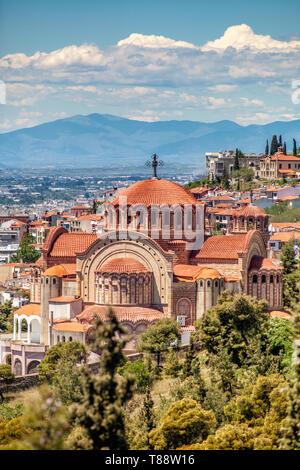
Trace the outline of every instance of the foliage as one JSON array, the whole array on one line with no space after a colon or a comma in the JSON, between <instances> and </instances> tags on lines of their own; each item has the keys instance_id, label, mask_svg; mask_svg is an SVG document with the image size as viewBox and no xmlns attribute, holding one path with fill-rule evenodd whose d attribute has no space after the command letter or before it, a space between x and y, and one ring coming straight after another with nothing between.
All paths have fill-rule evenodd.
<instances>
[{"instance_id":1,"label":"foliage","mask_svg":"<svg viewBox=\"0 0 300 470\"><path fill-rule=\"evenodd\" d=\"M22 417L17 417L12 419L0 419L0 449L4 449L5 447L16 439L20 439L28 433L28 429L24 426Z\"/></svg>"},{"instance_id":2,"label":"foliage","mask_svg":"<svg viewBox=\"0 0 300 470\"><path fill-rule=\"evenodd\" d=\"M123 410L124 405L131 398L134 380L132 376L123 377L116 373L123 359L122 350L127 342L126 338L120 339L121 335L124 335L125 331L120 325L112 310L108 308L107 315L109 322L102 322L100 318L95 319L94 332L94 342L91 348L100 352L100 361L98 373L93 373L88 366L82 367L82 397L79 403L73 406L72 415L78 425L83 428L86 436L86 445L94 450L127 450ZM75 438L72 443L75 449L83 443Z\"/></svg>"},{"instance_id":3,"label":"foliage","mask_svg":"<svg viewBox=\"0 0 300 470\"><path fill-rule=\"evenodd\" d=\"M136 362L127 361L123 366L118 369L118 372L123 376L130 374L135 377L135 382L136 388L138 392L144 392L151 384L153 380L146 364L139 358Z\"/></svg>"},{"instance_id":4,"label":"foliage","mask_svg":"<svg viewBox=\"0 0 300 470\"><path fill-rule=\"evenodd\" d=\"M192 375L192 370L193 362L195 361L196 357L195 346L193 338L191 338L190 344L186 353L185 356L182 369L182 374L183 378L187 378L188 376Z\"/></svg>"},{"instance_id":5,"label":"foliage","mask_svg":"<svg viewBox=\"0 0 300 470\"><path fill-rule=\"evenodd\" d=\"M56 393L44 384L39 390L39 394L38 399L28 403L24 410L23 427L24 425L22 440L12 442L9 448L13 450L61 450L66 449L65 443L67 434L70 429L69 418L67 410L61 403ZM24 427L26 432L24 432Z\"/></svg>"},{"instance_id":6,"label":"foliage","mask_svg":"<svg viewBox=\"0 0 300 470\"><path fill-rule=\"evenodd\" d=\"M280 355L281 361L282 371L286 373L290 371L293 350L292 341L292 337L293 329L292 322L288 319L273 317L270 321L269 327L266 332L267 340L270 346L270 353L276 356Z\"/></svg>"},{"instance_id":7,"label":"foliage","mask_svg":"<svg viewBox=\"0 0 300 470\"><path fill-rule=\"evenodd\" d=\"M53 386L57 391L60 399L64 405L69 405L80 400L81 396L81 387L80 376L81 372L74 357L63 357L58 361L52 376L51 382Z\"/></svg>"},{"instance_id":8,"label":"foliage","mask_svg":"<svg viewBox=\"0 0 300 470\"><path fill-rule=\"evenodd\" d=\"M0 310L0 332L3 332L8 333L13 332L13 319L14 311L16 310L12 305L12 300L8 300L10 301L5 302L5 304L1 305Z\"/></svg>"},{"instance_id":9,"label":"foliage","mask_svg":"<svg viewBox=\"0 0 300 470\"><path fill-rule=\"evenodd\" d=\"M164 372L167 376L176 377L177 377L180 371L181 367L180 361L179 360L178 353L177 349L171 347L166 357L164 364Z\"/></svg>"},{"instance_id":10,"label":"foliage","mask_svg":"<svg viewBox=\"0 0 300 470\"><path fill-rule=\"evenodd\" d=\"M16 253L16 254L11 257L11 262L35 263L38 259L40 257L40 253L31 244L35 242L32 236L28 234L24 238L19 247Z\"/></svg>"},{"instance_id":11,"label":"foliage","mask_svg":"<svg viewBox=\"0 0 300 470\"><path fill-rule=\"evenodd\" d=\"M296 257L294 248L294 244L292 240L291 240L283 245L280 258L282 267L283 267L284 272L283 270L284 275L290 274L291 273L296 269L297 265Z\"/></svg>"},{"instance_id":12,"label":"foliage","mask_svg":"<svg viewBox=\"0 0 300 470\"><path fill-rule=\"evenodd\" d=\"M272 444L271 439L266 436L262 438L257 438L257 430L248 426L247 424L242 423L240 424L228 424L220 428L216 431L215 435L211 435L203 442L194 447L198 450L268 450L272 449ZM188 447L185 450L193 448Z\"/></svg>"},{"instance_id":13,"label":"foliage","mask_svg":"<svg viewBox=\"0 0 300 470\"><path fill-rule=\"evenodd\" d=\"M273 135L270 148L270 155L274 155L277 151L278 149L278 145L277 136L275 135Z\"/></svg>"},{"instance_id":14,"label":"foliage","mask_svg":"<svg viewBox=\"0 0 300 470\"><path fill-rule=\"evenodd\" d=\"M37 367L40 380L46 380L51 381L56 372L57 366L60 360L63 360L79 362L86 360L86 348L84 344L78 341L71 341L69 342L60 342L55 345L51 346L47 351L44 357L40 363Z\"/></svg>"},{"instance_id":15,"label":"foliage","mask_svg":"<svg viewBox=\"0 0 300 470\"><path fill-rule=\"evenodd\" d=\"M23 405L22 403L18 403L13 407L5 404L1 404L0 407L0 420L9 420L17 418L23 415Z\"/></svg>"},{"instance_id":16,"label":"foliage","mask_svg":"<svg viewBox=\"0 0 300 470\"><path fill-rule=\"evenodd\" d=\"M11 383L14 379L15 376L14 375L11 370L11 365L7 364L0 364L0 380L4 382L5 383Z\"/></svg>"},{"instance_id":17,"label":"foliage","mask_svg":"<svg viewBox=\"0 0 300 470\"><path fill-rule=\"evenodd\" d=\"M156 356L157 364L157 368L159 371L160 364L161 354L167 351L171 344L178 340L180 336L179 331L179 327L175 321L171 318L168 318L157 321L154 325L149 326L145 332L141 335L141 339L138 345L137 350L143 352L148 352Z\"/></svg>"},{"instance_id":18,"label":"foliage","mask_svg":"<svg viewBox=\"0 0 300 470\"><path fill-rule=\"evenodd\" d=\"M266 328L268 321L268 316L262 312L268 310L265 303L251 297L240 294L234 294L230 291L224 291L220 296L217 304L199 320L195 323L196 331L196 337L202 350L206 350L210 354L225 354L231 362L239 367L246 364L251 364L253 360L253 350L259 351L262 345L260 344L261 334Z\"/></svg>"},{"instance_id":19,"label":"foliage","mask_svg":"<svg viewBox=\"0 0 300 470\"><path fill-rule=\"evenodd\" d=\"M157 451L166 449L170 450L205 439L215 424L215 418L213 412L204 410L199 403L194 400L183 398L185 399L173 403L167 412L162 418L160 426L152 430L149 435L151 443Z\"/></svg>"},{"instance_id":20,"label":"foliage","mask_svg":"<svg viewBox=\"0 0 300 470\"><path fill-rule=\"evenodd\" d=\"M283 278L283 296L284 304L286 308L291 308L299 301L300 293L300 268L298 267L297 269L289 274L285 275Z\"/></svg>"}]
</instances>

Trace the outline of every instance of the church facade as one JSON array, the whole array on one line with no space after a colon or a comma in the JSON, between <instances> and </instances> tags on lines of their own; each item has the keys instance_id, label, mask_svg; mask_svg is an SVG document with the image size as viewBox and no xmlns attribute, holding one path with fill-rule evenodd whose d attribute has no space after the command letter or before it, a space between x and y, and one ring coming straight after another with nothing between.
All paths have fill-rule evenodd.
<instances>
[{"instance_id":1,"label":"church facade","mask_svg":"<svg viewBox=\"0 0 300 470\"><path fill-rule=\"evenodd\" d=\"M11 354L13 371L18 375L32 373L44 355L48 347L61 341L78 340L88 344L94 317L99 315L104 321L106 305L111 305L120 322L134 338L127 344L125 353L134 351L140 335L148 326L162 318L171 317L180 323L183 336L192 331L194 322L216 303L221 292L227 289L267 300L270 310L282 308L282 269L267 257L266 245L268 238L268 215L257 207L251 205L235 211L229 235L210 236L205 241L205 204L199 202L185 189L173 182L154 177L134 184L125 190L113 201L105 206L105 232L100 236L79 232L70 233L62 227L51 228L42 249L42 256L31 272L31 303L17 310L14 315L14 336L12 341L2 341L2 363ZM25 337L21 327L27 325Z\"/></svg>"}]
</instances>

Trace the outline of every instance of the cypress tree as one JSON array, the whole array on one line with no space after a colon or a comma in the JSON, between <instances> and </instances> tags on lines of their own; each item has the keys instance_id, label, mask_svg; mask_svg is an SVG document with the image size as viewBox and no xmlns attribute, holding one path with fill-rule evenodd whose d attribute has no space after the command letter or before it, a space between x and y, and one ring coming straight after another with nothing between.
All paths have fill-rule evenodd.
<instances>
[{"instance_id":1,"label":"cypress tree","mask_svg":"<svg viewBox=\"0 0 300 470\"><path fill-rule=\"evenodd\" d=\"M225 189L229 189L230 184L229 183L229 179L227 171L225 165L224 167L221 179L221 184L224 190Z\"/></svg>"},{"instance_id":2,"label":"cypress tree","mask_svg":"<svg viewBox=\"0 0 300 470\"><path fill-rule=\"evenodd\" d=\"M282 136L280 135L279 137L278 146L282 147Z\"/></svg>"},{"instance_id":3,"label":"cypress tree","mask_svg":"<svg viewBox=\"0 0 300 470\"><path fill-rule=\"evenodd\" d=\"M269 145L268 140L267 138L265 150L265 154L266 156L269 155Z\"/></svg>"},{"instance_id":4,"label":"cypress tree","mask_svg":"<svg viewBox=\"0 0 300 470\"><path fill-rule=\"evenodd\" d=\"M239 151L237 148L236 151L234 159L234 168L233 168L235 171L240 169L239 164Z\"/></svg>"},{"instance_id":5,"label":"cypress tree","mask_svg":"<svg viewBox=\"0 0 300 470\"><path fill-rule=\"evenodd\" d=\"M296 141L293 137L293 156L297 156L297 148Z\"/></svg>"},{"instance_id":6,"label":"cypress tree","mask_svg":"<svg viewBox=\"0 0 300 470\"><path fill-rule=\"evenodd\" d=\"M292 241L288 241L290 242L285 243L282 249L281 255L280 258L284 271L283 270L284 275L286 275L292 273L296 268L296 258L295 253L294 246Z\"/></svg>"},{"instance_id":7,"label":"cypress tree","mask_svg":"<svg viewBox=\"0 0 300 470\"><path fill-rule=\"evenodd\" d=\"M75 405L73 411L73 416L84 430L86 434L92 450L127 450L128 447L125 436L125 427L123 413L123 406L132 397L132 390L134 381L132 376L123 377L117 374L117 369L123 362L123 355L122 350L126 343L126 338L120 339L121 335L124 335L125 331L120 325L112 310L108 308L107 315L109 322L103 322L98 317L95 321L94 326L94 341L91 349L100 353L100 361L98 373L93 373L89 367L85 366L82 373L82 397L81 402Z\"/></svg>"},{"instance_id":8,"label":"cypress tree","mask_svg":"<svg viewBox=\"0 0 300 470\"><path fill-rule=\"evenodd\" d=\"M186 352L185 359L183 364L183 368L182 372L183 378L187 378L188 376L192 375L192 364L194 360L196 357L194 341L191 338L191 340L188 351Z\"/></svg>"},{"instance_id":9,"label":"cypress tree","mask_svg":"<svg viewBox=\"0 0 300 470\"><path fill-rule=\"evenodd\" d=\"M283 154L286 155L286 150L287 152L286 146L286 142L284 142L283 149Z\"/></svg>"},{"instance_id":10,"label":"cypress tree","mask_svg":"<svg viewBox=\"0 0 300 470\"><path fill-rule=\"evenodd\" d=\"M271 143L270 151L270 155L274 155L277 152L278 148L277 136L275 135L273 135Z\"/></svg>"}]
</instances>

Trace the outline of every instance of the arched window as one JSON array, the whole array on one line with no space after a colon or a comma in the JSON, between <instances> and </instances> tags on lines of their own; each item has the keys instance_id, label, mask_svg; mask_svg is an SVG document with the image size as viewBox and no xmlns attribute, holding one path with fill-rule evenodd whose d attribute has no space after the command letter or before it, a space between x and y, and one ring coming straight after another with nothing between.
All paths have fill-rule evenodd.
<instances>
[{"instance_id":1,"label":"arched window","mask_svg":"<svg viewBox=\"0 0 300 470\"><path fill-rule=\"evenodd\" d=\"M62 342L65 342L65 336L62 336Z\"/></svg>"},{"instance_id":2,"label":"arched window","mask_svg":"<svg viewBox=\"0 0 300 470\"><path fill-rule=\"evenodd\" d=\"M200 287L203 287L203 281L201 279L200 283Z\"/></svg>"},{"instance_id":3,"label":"arched window","mask_svg":"<svg viewBox=\"0 0 300 470\"><path fill-rule=\"evenodd\" d=\"M72 341L72 337L70 335L69 340L70 341Z\"/></svg>"},{"instance_id":4,"label":"arched window","mask_svg":"<svg viewBox=\"0 0 300 470\"><path fill-rule=\"evenodd\" d=\"M262 275L262 283L265 283L266 281L266 276L264 275Z\"/></svg>"},{"instance_id":5,"label":"arched window","mask_svg":"<svg viewBox=\"0 0 300 470\"><path fill-rule=\"evenodd\" d=\"M218 287L218 282L219 281L215 280L215 287Z\"/></svg>"},{"instance_id":6,"label":"arched window","mask_svg":"<svg viewBox=\"0 0 300 470\"><path fill-rule=\"evenodd\" d=\"M60 335L58 335L57 338L57 342L60 342Z\"/></svg>"},{"instance_id":7,"label":"arched window","mask_svg":"<svg viewBox=\"0 0 300 470\"><path fill-rule=\"evenodd\" d=\"M253 283L257 283L257 279L258 281L257 276L258 275L253 275L253 280L252 281Z\"/></svg>"},{"instance_id":8,"label":"arched window","mask_svg":"<svg viewBox=\"0 0 300 470\"><path fill-rule=\"evenodd\" d=\"M52 282L54 286L56 283L56 278L53 278Z\"/></svg>"},{"instance_id":9,"label":"arched window","mask_svg":"<svg viewBox=\"0 0 300 470\"><path fill-rule=\"evenodd\" d=\"M49 278L47 276L46 280L46 284L50 283L49 282Z\"/></svg>"},{"instance_id":10,"label":"arched window","mask_svg":"<svg viewBox=\"0 0 300 470\"><path fill-rule=\"evenodd\" d=\"M277 274L277 280L276 278L278 284L279 282L279 276Z\"/></svg>"},{"instance_id":11,"label":"arched window","mask_svg":"<svg viewBox=\"0 0 300 470\"><path fill-rule=\"evenodd\" d=\"M270 283L273 283L274 282L273 275L270 275Z\"/></svg>"},{"instance_id":12,"label":"arched window","mask_svg":"<svg viewBox=\"0 0 300 470\"><path fill-rule=\"evenodd\" d=\"M211 283L208 279L207 283L207 287L210 287L211 285Z\"/></svg>"}]
</instances>

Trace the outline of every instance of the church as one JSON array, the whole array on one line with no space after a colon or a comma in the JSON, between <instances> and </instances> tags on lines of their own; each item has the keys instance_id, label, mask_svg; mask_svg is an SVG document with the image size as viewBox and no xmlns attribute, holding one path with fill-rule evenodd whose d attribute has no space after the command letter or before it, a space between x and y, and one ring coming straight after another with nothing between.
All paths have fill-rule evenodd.
<instances>
[{"instance_id":1,"label":"church","mask_svg":"<svg viewBox=\"0 0 300 470\"><path fill-rule=\"evenodd\" d=\"M282 268L267 257L266 245L268 240L268 215L261 209L253 205L235 210L229 234L205 237L205 204L197 200L190 192L174 182L156 177L157 162L154 158L154 178L136 182L119 194L114 201L105 204L104 216L105 224L104 234L99 235L80 232L68 232L64 227L52 227L42 248L42 255L31 271L31 303L15 311L13 340L2 341L2 363L11 354L13 372L17 375L33 373L49 347L59 342L78 340L88 345L95 314L104 320L106 305L111 305L120 322L134 338L127 344L125 353L134 352L140 335L148 326L161 319L171 317L180 323L183 340L188 341L194 322L216 303L221 292L228 289L234 292L241 292L267 301L270 310L280 310L282 306ZM27 326L26 339L21 335L24 322Z\"/></svg>"}]
</instances>

